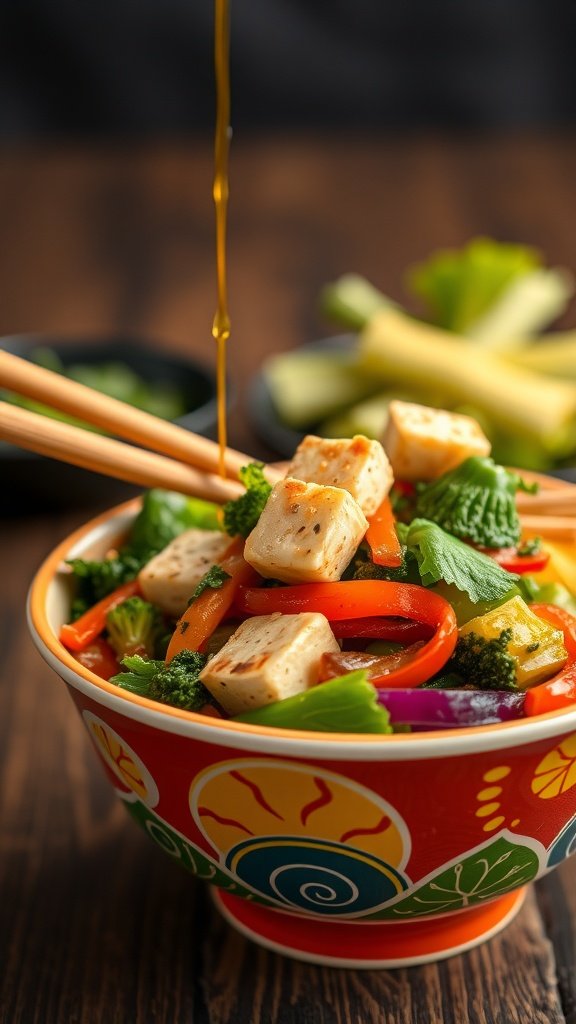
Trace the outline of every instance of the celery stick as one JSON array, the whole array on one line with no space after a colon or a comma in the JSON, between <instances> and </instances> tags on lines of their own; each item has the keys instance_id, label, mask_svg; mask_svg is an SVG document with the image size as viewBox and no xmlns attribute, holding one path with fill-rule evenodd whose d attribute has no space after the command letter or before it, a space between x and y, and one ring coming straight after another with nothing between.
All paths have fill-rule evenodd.
<instances>
[{"instance_id":1,"label":"celery stick","mask_svg":"<svg viewBox=\"0 0 576 1024\"><path fill-rule=\"evenodd\" d=\"M355 274L346 274L323 289L320 296L320 309L326 316L343 325L356 329L361 329L377 311L387 308L400 308L363 277Z\"/></svg>"},{"instance_id":2,"label":"celery stick","mask_svg":"<svg viewBox=\"0 0 576 1024\"><path fill-rule=\"evenodd\" d=\"M295 429L302 429L338 412L348 405L359 401L375 391L379 383L357 367L356 354L336 352L328 353L297 352L275 356L265 362L263 371L280 419L287 425Z\"/></svg>"},{"instance_id":3,"label":"celery stick","mask_svg":"<svg viewBox=\"0 0 576 1024\"><path fill-rule=\"evenodd\" d=\"M535 343L523 349L505 354L515 363L534 371L569 380L576 380L576 330L541 336Z\"/></svg>"},{"instance_id":4,"label":"celery stick","mask_svg":"<svg viewBox=\"0 0 576 1024\"><path fill-rule=\"evenodd\" d=\"M387 382L441 389L458 403L469 402L481 408L497 426L523 433L541 441L553 455L565 455L573 449L576 438L576 384L546 378L523 368L514 366L502 357L488 351L474 353L462 343L460 338L446 331L419 323L396 311L391 309L375 315L362 333L359 343L359 363L365 370Z\"/></svg>"},{"instance_id":5,"label":"celery stick","mask_svg":"<svg viewBox=\"0 0 576 1024\"><path fill-rule=\"evenodd\" d=\"M485 347L504 352L520 349L529 344L531 337L537 334L563 313L574 291L573 280L570 274L562 269L536 269L513 280L487 310L464 331L467 338Z\"/></svg>"}]
</instances>

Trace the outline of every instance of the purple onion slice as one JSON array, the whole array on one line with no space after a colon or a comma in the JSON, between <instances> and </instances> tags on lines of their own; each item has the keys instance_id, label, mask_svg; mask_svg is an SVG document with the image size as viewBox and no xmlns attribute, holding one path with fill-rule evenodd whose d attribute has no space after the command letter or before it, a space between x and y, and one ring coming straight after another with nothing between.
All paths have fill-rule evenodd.
<instances>
[{"instance_id":1,"label":"purple onion slice","mask_svg":"<svg viewBox=\"0 0 576 1024\"><path fill-rule=\"evenodd\" d=\"M389 711L391 725L408 725L414 730L450 728L496 724L524 717L525 693L505 691L410 689L378 688L378 702Z\"/></svg>"}]
</instances>

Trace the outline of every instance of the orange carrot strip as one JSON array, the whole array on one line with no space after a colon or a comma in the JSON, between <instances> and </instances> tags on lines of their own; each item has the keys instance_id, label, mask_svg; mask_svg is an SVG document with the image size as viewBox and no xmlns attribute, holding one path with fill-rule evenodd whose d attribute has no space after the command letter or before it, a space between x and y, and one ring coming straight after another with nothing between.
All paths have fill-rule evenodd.
<instances>
[{"instance_id":1,"label":"orange carrot strip","mask_svg":"<svg viewBox=\"0 0 576 1024\"><path fill-rule=\"evenodd\" d=\"M231 544L218 564L230 577L217 589L207 588L186 610L178 622L169 644L166 656L166 663L170 662L174 656L183 650L197 651L214 631L229 610L239 588L254 585L260 578L256 572L243 558L244 540L239 537Z\"/></svg>"},{"instance_id":2,"label":"orange carrot strip","mask_svg":"<svg viewBox=\"0 0 576 1024\"><path fill-rule=\"evenodd\" d=\"M366 535L366 539L371 549L372 559L375 564L390 567L399 567L402 563L402 555L401 546L395 530L395 520L390 500L386 497L369 521L369 525Z\"/></svg>"},{"instance_id":3,"label":"orange carrot strip","mask_svg":"<svg viewBox=\"0 0 576 1024\"><path fill-rule=\"evenodd\" d=\"M107 614L114 608L128 598L140 593L140 587L137 579L122 585L89 609L73 623L62 625L60 633L60 639L64 646L73 651L81 651L89 645L105 628Z\"/></svg>"}]
</instances>

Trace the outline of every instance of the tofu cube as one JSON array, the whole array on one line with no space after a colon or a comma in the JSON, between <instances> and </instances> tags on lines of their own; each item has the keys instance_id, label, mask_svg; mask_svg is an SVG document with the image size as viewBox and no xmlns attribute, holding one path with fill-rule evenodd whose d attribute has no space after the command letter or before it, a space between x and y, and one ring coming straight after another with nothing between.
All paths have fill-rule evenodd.
<instances>
[{"instance_id":1,"label":"tofu cube","mask_svg":"<svg viewBox=\"0 0 576 1024\"><path fill-rule=\"evenodd\" d=\"M307 435L300 444L286 472L287 476L308 482L343 488L355 498L366 516L373 515L390 490L393 482L392 468L380 442L358 434L352 438L328 439Z\"/></svg>"},{"instance_id":2,"label":"tofu cube","mask_svg":"<svg viewBox=\"0 0 576 1024\"><path fill-rule=\"evenodd\" d=\"M395 400L390 403L388 420L383 439L383 444L396 478L408 481L429 481L442 475L470 456L485 456L490 454L491 445L477 422L472 417L410 403Z\"/></svg>"},{"instance_id":3,"label":"tofu cube","mask_svg":"<svg viewBox=\"0 0 576 1024\"><path fill-rule=\"evenodd\" d=\"M281 700L306 690L318 681L319 664L322 654L329 652L337 653L340 649L325 616L319 613L305 613L290 615L276 614L252 617L243 622L219 652L209 661L200 674L200 679L227 713L234 715Z\"/></svg>"},{"instance_id":4,"label":"tofu cube","mask_svg":"<svg viewBox=\"0 0 576 1024\"><path fill-rule=\"evenodd\" d=\"M257 525L246 540L244 557L262 576L281 580L288 583L337 581L352 558L368 527L366 517L355 500L346 490L288 478L278 482L272 490Z\"/></svg>"},{"instance_id":5,"label":"tofu cube","mask_svg":"<svg viewBox=\"0 0 576 1024\"><path fill-rule=\"evenodd\" d=\"M139 581L144 598L157 605L167 614L178 618L183 614L197 585L206 572L219 561L231 543L231 538L226 534L214 531L190 529L177 536L167 547L149 561L139 573Z\"/></svg>"}]
</instances>

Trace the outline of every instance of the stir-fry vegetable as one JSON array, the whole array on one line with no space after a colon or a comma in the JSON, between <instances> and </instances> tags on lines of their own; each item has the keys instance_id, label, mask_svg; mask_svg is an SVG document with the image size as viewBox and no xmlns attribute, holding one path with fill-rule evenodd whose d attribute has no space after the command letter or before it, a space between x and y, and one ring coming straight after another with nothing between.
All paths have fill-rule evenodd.
<instances>
[{"instance_id":1,"label":"stir-fry vegetable","mask_svg":"<svg viewBox=\"0 0 576 1024\"><path fill-rule=\"evenodd\" d=\"M298 449L285 478L269 488L260 464L252 464L242 475L247 494L221 510L158 491L149 494L125 544L105 561L137 575L97 600L79 619L62 627L61 639L82 663L127 692L175 707L261 726L337 732L371 733L491 725L576 704L576 617L569 612L575 599L562 584L537 575L538 558L546 565L546 545L523 538L513 498L522 481L486 456L468 456L479 435L448 420L446 433L434 433L427 462L426 424L438 427L438 417L412 412L398 418L389 460L381 445L363 438L324 440L311 434ZM393 477L395 462L423 473L408 486ZM507 571L514 560L526 559L535 576ZM116 568L99 570L102 581L114 578ZM488 554L474 545L490 545ZM221 531L222 520L233 537ZM98 577L89 571L81 579Z\"/></svg>"}]
</instances>

